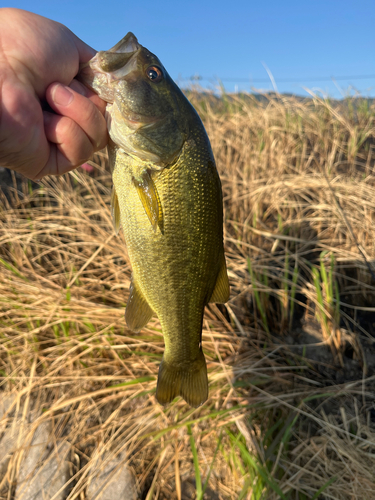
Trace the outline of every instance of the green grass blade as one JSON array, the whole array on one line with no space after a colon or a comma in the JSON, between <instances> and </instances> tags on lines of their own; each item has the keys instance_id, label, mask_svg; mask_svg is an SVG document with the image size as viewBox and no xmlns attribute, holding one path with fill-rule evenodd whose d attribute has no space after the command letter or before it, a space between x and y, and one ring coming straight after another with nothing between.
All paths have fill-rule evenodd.
<instances>
[{"instance_id":1,"label":"green grass blade","mask_svg":"<svg viewBox=\"0 0 375 500\"><path fill-rule=\"evenodd\" d=\"M218 451L219 451L222 440L222 432L219 437L218 443L214 453L213 458L210 465L206 480L205 480L202 491L202 499L208 485L209 480L211 473L213 469L214 463L215 462Z\"/></svg>"},{"instance_id":2,"label":"green grass blade","mask_svg":"<svg viewBox=\"0 0 375 500\"><path fill-rule=\"evenodd\" d=\"M133 385L140 383L142 383L155 380L155 377L153 376L144 376L133 380L121 383L108 386L109 388L113 388L122 387Z\"/></svg>"},{"instance_id":3,"label":"green grass blade","mask_svg":"<svg viewBox=\"0 0 375 500\"><path fill-rule=\"evenodd\" d=\"M26 277L21 274L14 266L0 258L0 263L14 274L18 277L26 281L29 281Z\"/></svg>"},{"instance_id":4,"label":"green grass blade","mask_svg":"<svg viewBox=\"0 0 375 500\"><path fill-rule=\"evenodd\" d=\"M248 265L248 267L251 278L255 301L259 311L262 319L263 325L267 333L269 333L269 331L266 314L262 305L259 292L256 286L255 281L254 273L252 267L250 258L247 259Z\"/></svg>"},{"instance_id":5,"label":"green grass blade","mask_svg":"<svg viewBox=\"0 0 375 500\"><path fill-rule=\"evenodd\" d=\"M202 488L201 477L199 467L199 463L197 450L195 445L195 441L192 433L191 426L189 423L187 426L187 432L189 436L190 444L192 452L195 472L196 486L196 496L197 500L202 500L203 498L203 493Z\"/></svg>"},{"instance_id":6,"label":"green grass blade","mask_svg":"<svg viewBox=\"0 0 375 500\"><path fill-rule=\"evenodd\" d=\"M331 484L337 480L336 476L334 476L321 487L315 494L312 498L311 500L317 500L322 492L328 488Z\"/></svg>"}]
</instances>

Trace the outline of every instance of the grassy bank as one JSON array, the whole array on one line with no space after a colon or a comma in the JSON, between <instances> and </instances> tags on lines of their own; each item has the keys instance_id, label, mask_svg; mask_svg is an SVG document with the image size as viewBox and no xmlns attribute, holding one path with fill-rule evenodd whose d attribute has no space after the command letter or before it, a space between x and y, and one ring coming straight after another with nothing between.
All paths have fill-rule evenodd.
<instances>
[{"instance_id":1,"label":"grassy bank","mask_svg":"<svg viewBox=\"0 0 375 500\"><path fill-rule=\"evenodd\" d=\"M47 420L53 422L56 442L66 440L71 446L72 480L68 499L83 499L89 475L98 457L124 452L137 478L140 499L157 499L354 499L371 500L375 490L375 281L374 277L375 159L375 110L365 102L351 101L333 106L317 98L305 101L275 96L266 102L225 96L219 101L194 94L188 95L202 116L212 143L223 186L225 210L225 247L232 294L227 306L208 305L203 324L203 347L209 368L210 398L200 409L191 409L179 398L166 408L159 406L154 398L157 373L164 346L159 321L155 318L137 335L125 330L124 310L128 297L131 271L122 233L114 234L109 208L111 182L104 153L95 157L95 174L91 177L80 170L59 179L44 179L37 190L27 183L0 199L0 382L2 391L16 395L13 414L0 423L0 433L15 420L26 421L28 406L39 409L32 428ZM0 498L11 498L22 449L21 443L12 457L0 488Z\"/></svg>"}]
</instances>

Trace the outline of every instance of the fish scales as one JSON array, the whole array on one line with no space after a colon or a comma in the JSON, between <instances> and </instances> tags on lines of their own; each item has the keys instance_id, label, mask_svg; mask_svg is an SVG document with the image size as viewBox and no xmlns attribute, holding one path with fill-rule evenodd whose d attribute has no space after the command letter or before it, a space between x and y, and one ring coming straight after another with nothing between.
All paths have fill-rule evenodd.
<instances>
[{"instance_id":1,"label":"fish scales","mask_svg":"<svg viewBox=\"0 0 375 500\"><path fill-rule=\"evenodd\" d=\"M133 272L131 289L125 316L128 326L135 331L141 329L155 312L160 320L165 343L165 352L160 366L156 396L163 405L179 394L192 406L198 406L206 400L208 393L207 370L201 343L204 306L210 301L225 302L230 294L223 249L223 215L221 185L209 141L200 118L189 102L170 78L156 57L138 44L133 34L128 34L117 46L124 50L131 44L130 56L118 55L124 59L124 66L132 64L136 69L125 69L120 88L116 78L110 79L105 89L108 105L108 118L110 138L109 155L114 187L112 206L116 227L121 222ZM82 72L82 81L101 94L102 79L97 84L95 72L102 78L103 71L97 59L108 60L102 51ZM154 88L142 74L148 71L152 68L161 69L166 84L155 93ZM116 56L115 46L109 53L111 62ZM144 115L145 109L151 109L151 119ZM105 74L111 74L110 64L106 63ZM110 84L114 90L114 97L110 99ZM115 61L115 72L121 66Z\"/></svg>"},{"instance_id":2,"label":"fish scales","mask_svg":"<svg viewBox=\"0 0 375 500\"><path fill-rule=\"evenodd\" d=\"M197 159L196 146L184 148L179 160L172 168L164 170L156 176L155 182L161 201L164 217L164 234L153 230L132 181L132 169L127 157L119 152L113 176L113 180L119 200L126 242L133 269L133 276L150 306L160 319L166 344L166 351L182 364L187 363L199 348L203 308L212 294L218 271L215 276L210 268L211 262L218 262L220 246L220 228L222 224L221 200L216 196L219 181L213 162L207 160L203 153ZM181 332L186 332L185 336L179 341L174 337ZM204 237L197 239L192 237L193 232L201 233ZM191 163L191 168L186 168L186 163ZM170 306L167 310L166 303Z\"/></svg>"}]
</instances>

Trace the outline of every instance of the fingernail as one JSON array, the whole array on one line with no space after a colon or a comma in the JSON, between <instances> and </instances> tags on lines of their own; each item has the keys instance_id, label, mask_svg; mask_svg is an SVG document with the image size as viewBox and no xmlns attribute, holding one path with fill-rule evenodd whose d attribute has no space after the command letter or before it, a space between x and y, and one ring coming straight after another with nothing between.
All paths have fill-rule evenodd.
<instances>
[{"instance_id":1,"label":"fingernail","mask_svg":"<svg viewBox=\"0 0 375 500\"><path fill-rule=\"evenodd\" d=\"M68 106L72 101L74 96L73 95L69 88L61 84L58 84L55 88L52 93L52 98L55 103L62 106Z\"/></svg>"}]
</instances>

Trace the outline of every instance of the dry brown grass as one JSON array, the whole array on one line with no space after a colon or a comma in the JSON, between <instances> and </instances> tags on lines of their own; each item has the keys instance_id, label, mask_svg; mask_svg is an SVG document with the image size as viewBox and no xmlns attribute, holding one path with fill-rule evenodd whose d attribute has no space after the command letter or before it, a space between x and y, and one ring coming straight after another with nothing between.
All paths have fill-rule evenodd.
<instances>
[{"instance_id":1,"label":"dry brown grass","mask_svg":"<svg viewBox=\"0 0 375 500\"><path fill-rule=\"evenodd\" d=\"M263 105L249 98L225 98L220 102L191 94L210 136L223 185L225 205L225 244L232 294L227 307L210 305L205 314L203 340L209 370L210 398L202 408L190 409L180 398L164 409L155 402L155 381L164 345L158 320L154 318L140 334L132 334L125 328L124 313L131 272L122 234L115 236L109 212L110 180L103 154L96 158L96 174L92 177L77 171L63 178L43 180L41 188L10 192L11 201L3 195L0 216L0 381L4 392L16 395L14 405L0 423L0 433L12 424L28 430L12 457L0 488L0 498L11 499L22 455L36 426L45 421L52 421L56 442L65 441L71 445L71 487L68 499L85 499L85 487L98 457L126 452L126 457L137 478L140 498L168 499L195 498L194 459L199 461L203 483L212 466L205 498L260 499L373 499L375 488L375 340L373 328L375 283L359 250L362 250L370 266L375 257L374 110L367 109L365 103L334 106L317 98L304 102L280 96ZM305 345L307 331L318 337L313 349ZM197 453L194 457L187 428L190 424ZM26 426L29 406L36 415L31 426Z\"/></svg>"}]
</instances>

